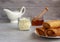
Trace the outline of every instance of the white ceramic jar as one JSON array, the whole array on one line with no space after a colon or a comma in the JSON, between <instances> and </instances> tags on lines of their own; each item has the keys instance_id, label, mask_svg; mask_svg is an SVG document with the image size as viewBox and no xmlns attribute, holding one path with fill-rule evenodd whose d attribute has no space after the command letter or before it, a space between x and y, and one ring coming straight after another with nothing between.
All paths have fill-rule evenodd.
<instances>
[{"instance_id":1,"label":"white ceramic jar","mask_svg":"<svg viewBox=\"0 0 60 42\"><path fill-rule=\"evenodd\" d=\"M25 17L21 17L23 18L19 18L18 22L19 28L19 30L29 30L31 26L31 23L30 18L26 17L28 18Z\"/></svg>"}]
</instances>

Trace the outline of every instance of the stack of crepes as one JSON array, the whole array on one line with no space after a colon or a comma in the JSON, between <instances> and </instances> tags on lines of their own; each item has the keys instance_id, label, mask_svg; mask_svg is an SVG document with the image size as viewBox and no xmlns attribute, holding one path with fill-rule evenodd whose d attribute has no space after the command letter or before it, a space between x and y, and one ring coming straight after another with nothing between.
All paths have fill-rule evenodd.
<instances>
[{"instance_id":1,"label":"stack of crepes","mask_svg":"<svg viewBox=\"0 0 60 42\"><path fill-rule=\"evenodd\" d=\"M52 21L48 21L43 23L43 27L37 28L36 27L36 31L39 35L46 36L60 36L60 20L50 20Z\"/></svg>"}]
</instances>

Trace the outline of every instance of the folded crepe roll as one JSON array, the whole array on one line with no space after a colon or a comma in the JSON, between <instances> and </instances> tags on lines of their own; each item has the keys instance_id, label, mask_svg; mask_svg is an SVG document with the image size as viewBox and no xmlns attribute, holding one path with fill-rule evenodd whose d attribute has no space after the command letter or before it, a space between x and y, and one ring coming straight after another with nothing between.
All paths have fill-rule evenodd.
<instances>
[{"instance_id":1,"label":"folded crepe roll","mask_svg":"<svg viewBox=\"0 0 60 42\"><path fill-rule=\"evenodd\" d=\"M44 29L45 28L36 28L36 32L40 35L45 36Z\"/></svg>"},{"instance_id":2,"label":"folded crepe roll","mask_svg":"<svg viewBox=\"0 0 60 42\"><path fill-rule=\"evenodd\" d=\"M60 20L50 20L52 21L48 21L43 23L43 27L47 29L50 28L54 28L58 27L56 28L60 27Z\"/></svg>"},{"instance_id":3,"label":"folded crepe roll","mask_svg":"<svg viewBox=\"0 0 60 42\"><path fill-rule=\"evenodd\" d=\"M50 29L46 30L46 35L49 36L60 36L60 28L58 29Z\"/></svg>"}]
</instances>

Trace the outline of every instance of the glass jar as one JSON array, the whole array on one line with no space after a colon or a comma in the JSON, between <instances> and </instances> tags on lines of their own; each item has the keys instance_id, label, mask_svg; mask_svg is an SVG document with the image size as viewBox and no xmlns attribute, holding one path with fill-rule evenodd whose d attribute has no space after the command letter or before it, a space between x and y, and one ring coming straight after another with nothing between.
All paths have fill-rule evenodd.
<instances>
[{"instance_id":1,"label":"glass jar","mask_svg":"<svg viewBox=\"0 0 60 42\"><path fill-rule=\"evenodd\" d=\"M31 24L32 22L32 26L41 26L42 25L44 21L43 17L36 19L32 19Z\"/></svg>"},{"instance_id":2,"label":"glass jar","mask_svg":"<svg viewBox=\"0 0 60 42\"><path fill-rule=\"evenodd\" d=\"M23 18L19 18L18 22L19 28L19 30L29 30L31 26L31 22L29 17L21 17Z\"/></svg>"}]
</instances>

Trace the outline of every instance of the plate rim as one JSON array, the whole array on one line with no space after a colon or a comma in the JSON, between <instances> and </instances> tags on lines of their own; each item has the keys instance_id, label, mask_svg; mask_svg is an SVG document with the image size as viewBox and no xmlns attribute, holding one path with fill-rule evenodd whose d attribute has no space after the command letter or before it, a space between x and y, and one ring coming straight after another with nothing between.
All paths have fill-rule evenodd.
<instances>
[{"instance_id":1,"label":"plate rim","mask_svg":"<svg viewBox=\"0 0 60 42\"><path fill-rule=\"evenodd\" d=\"M56 38L60 38L60 36L53 37L49 36L49 37L48 36L44 36L40 35L36 32L36 29L34 32L37 36L47 38Z\"/></svg>"}]
</instances>

